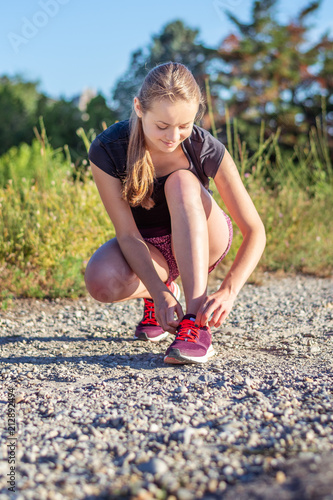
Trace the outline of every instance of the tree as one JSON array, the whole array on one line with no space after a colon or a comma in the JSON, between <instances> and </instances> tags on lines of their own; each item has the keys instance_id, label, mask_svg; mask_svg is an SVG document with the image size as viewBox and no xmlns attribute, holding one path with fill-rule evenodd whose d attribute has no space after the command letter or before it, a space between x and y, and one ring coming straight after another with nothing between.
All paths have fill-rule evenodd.
<instances>
[{"instance_id":1,"label":"tree","mask_svg":"<svg viewBox=\"0 0 333 500\"><path fill-rule=\"evenodd\" d=\"M316 43L310 43L308 17L319 8L320 2L316 1L303 8L296 17L285 25L280 25L276 19L276 0L255 0L252 9L252 20L247 24L240 22L235 15L227 11L227 15L237 30L225 38L217 52L223 63L223 68L213 83L215 89L228 91L231 95L226 99L232 116L242 117L243 129L249 130L248 125L252 125L252 131L255 131L263 118L267 125L267 133L281 126L282 132L282 141L287 145L294 145L297 141L300 133L305 132L314 121L314 117L309 110L314 102L318 102L318 96L325 87L331 93L332 79L328 72L332 69L332 56L333 42L325 34ZM327 86L329 78L331 83Z\"/></svg>"},{"instance_id":2,"label":"tree","mask_svg":"<svg viewBox=\"0 0 333 500\"><path fill-rule=\"evenodd\" d=\"M8 150L11 146L20 144L22 142L30 142L34 136L33 131L33 125L35 124L41 103L41 96L37 89L38 82L24 82L20 76L16 76L11 79L6 76L0 77L0 111L1 115L0 130L0 155Z\"/></svg>"},{"instance_id":3,"label":"tree","mask_svg":"<svg viewBox=\"0 0 333 500\"><path fill-rule=\"evenodd\" d=\"M82 119L82 114L73 100L60 99L49 103L45 108L43 114L44 122L46 131L49 141L53 148L63 147L66 143L70 150L72 157L76 159L86 155L85 149L81 139L77 135L77 130L86 123Z\"/></svg>"},{"instance_id":4,"label":"tree","mask_svg":"<svg viewBox=\"0 0 333 500\"><path fill-rule=\"evenodd\" d=\"M204 80L207 70L209 61L216 55L215 50L205 47L198 39L199 31L185 26L182 21L178 20L168 24L163 28L160 34L154 36L151 44L132 53L129 68L125 73L118 81L113 92L113 96L116 106L116 110L121 120L129 117L132 107L133 99L149 70L159 64L171 61L182 63L188 67L193 73L201 87L204 87Z\"/></svg>"},{"instance_id":5,"label":"tree","mask_svg":"<svg viewBox=\"0 0 333 500\"><path fill-rule=\"evenodd\" d=\"M86 112L88 118L84 128L87 129L94 129L98 133L103 130L103 121L108 127L117 120L117 116L115 112L107 105L106 100L104 96L99 93L97 96L91 99L87 105Z\"/></svg>"}]
</instances>

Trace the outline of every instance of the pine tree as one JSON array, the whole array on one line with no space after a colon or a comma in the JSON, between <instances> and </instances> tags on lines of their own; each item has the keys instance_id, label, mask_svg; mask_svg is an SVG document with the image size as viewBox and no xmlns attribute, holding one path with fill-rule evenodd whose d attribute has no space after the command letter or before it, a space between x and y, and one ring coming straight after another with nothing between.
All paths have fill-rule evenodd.
<instances>
[{"instance_id":1,"label":"pine tree","mask_svg":"<svg viewBox=\"0 0 333 500\"><path fill-rule=\"evenodd\" d=\"M308 18L320 7L320 1L314 1L302 9L296 17L286 24L280 24L277 19L277 0L255 0L252 9L252 20L247 24L242 22L231 12L225 12L237 31L224 39L218 50L218 56L223 60L223 67L214 83L214 88L229 92L228 104L231 116L241 117L244 131L256 134L261 120L265 120L267 133L280 127L282 132L282 142L287 145L294 145L302 132L306 133L315 119L311 111L311 104L319 102L318 95L326 93L327 99L332 97L332 57L333 41L325 34L316 42L310 42Z\"/></svg>"}]
</instances>

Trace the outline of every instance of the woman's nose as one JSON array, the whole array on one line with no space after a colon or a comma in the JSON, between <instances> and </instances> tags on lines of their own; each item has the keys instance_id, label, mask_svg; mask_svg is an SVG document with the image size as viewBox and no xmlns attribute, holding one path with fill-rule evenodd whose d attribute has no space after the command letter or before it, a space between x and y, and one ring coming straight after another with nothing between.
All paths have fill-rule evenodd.
<instances>
[{"instance_id":1,"label":"woman's nose","mask_svg":"<svg viewBox=\"0 0 333 500\"><path fill-rule=\"evenodd\" d=\"M180 133L178 129L173 129L175 130L170 130L167 137L168 141L172 142L176 142L178 141L180 137Z\"/></svg>"}]
</instances>

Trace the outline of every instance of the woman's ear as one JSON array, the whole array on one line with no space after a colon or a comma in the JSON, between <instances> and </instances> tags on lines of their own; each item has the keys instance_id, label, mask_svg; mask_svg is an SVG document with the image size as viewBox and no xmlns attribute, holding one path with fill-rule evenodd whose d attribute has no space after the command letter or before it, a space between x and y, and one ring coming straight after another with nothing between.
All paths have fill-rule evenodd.
<instances>
[{"instance_id":1,"label":"woman's ear","mask_svg":"<svg viewBox=\"0 0 333 500\"><path fill-rule=\"evenodd\" d=\"M142 118L142 112L140 102L138 98L136 96L134 99L134 109L138 117L138 118Z\"/></svg>"}]
</instances>

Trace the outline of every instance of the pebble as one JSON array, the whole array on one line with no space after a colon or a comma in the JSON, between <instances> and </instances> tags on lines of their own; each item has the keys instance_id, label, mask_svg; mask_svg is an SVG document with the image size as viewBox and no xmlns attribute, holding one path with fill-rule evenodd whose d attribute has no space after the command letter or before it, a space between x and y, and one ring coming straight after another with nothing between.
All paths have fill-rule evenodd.
<instances>
[{"instance_id":1,"label":"pebble","mask_svg":"<svg viewBox=\"0 0 333 500\"><path fill-rule=\"evenodd\" d=\"M282 471L278 471L276 474L276 479L277 483L282 484L286 481L286 476L284 472Z\"/></svg>"},{"instance_id":2,"label":"pebble","mask_svg":"<svg viewBox=\"0 0 333 500\"><path fill-rule=\"evenodd\" d=\"M291 491L297 485L305 491L321 491L329 500L333 487L333 426L332 365L333 281L300 276L275 279L267 274L261 287L249 284L243 288L223 328L213 330L213 339L218 355L205 365L168 366L163 363L163 354L173 338L154 345L132 340L132 332L142 316L142 301L105 305L88 298L73 301L14 301L14 308L0 313L1 336L0 399L6 401L8 387L14 388L18 446L16 452L18 498L37 498L79 500L86 498L116 498L184 500L222 498L228 500L254 498L257 491L261 498L302 498L305 494ZM7 460L0 462L0 500L6 492Z\"/></svg>"},{"instance_id":3,"label":"pebble","mask_svg":"<svg viewBox=\"0 0 333 500\"><path fill-rule=\"evenodd\" d=\"M157 424L153 423L154 424L151 424L149 428L149 432L154 433L155 433L159 432L160 428Z\"/></svg>"},{"instance_id":4,"label":"pebble","mask_svg":"<svg viewBox=\"0 0 333 500\"><path fill-rule=\"evenodd\" d=\"M15 402L16 404L21 402L24 401L24 395L22 394L17 394L15 398Z\"/></svg>"},{"instance_id":5,"label":"pebble","mask_svg":"<svg viewBox=\"0 0 333 500\"><path fill-rule=\"evenodd\" d=\"M192 500L195 498L193 493L190 491L184 488L180 488L177 493L178 500Z\"/></svg>"},{"instance_id":6,"label":"pebble","mask_svg":"<svg viewBox=\"0 0 333 500\"><path fill-rule=\"evenodd\" d=\"M162 460L158 458L152 458L149 462L143 463L138 466L139 469L144 472L148 472L154 475L161 475L165 474L168 470L168 467L166 463Z\"/></svg>"}]
</instances>

